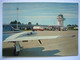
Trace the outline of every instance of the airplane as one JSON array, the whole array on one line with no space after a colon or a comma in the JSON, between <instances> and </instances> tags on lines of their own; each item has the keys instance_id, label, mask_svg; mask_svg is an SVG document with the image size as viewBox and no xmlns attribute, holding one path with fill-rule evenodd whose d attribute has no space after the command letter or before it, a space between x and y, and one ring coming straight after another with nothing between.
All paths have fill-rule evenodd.
<instances>
[{"instance_id":1,"label":"airplane","mask_svg":"<svg viewBox=\"0 0 80 60\"><path fill-rule=\"evenodd\" d=\"M23 31L25 32L19 32L9 36L8 38L7 36L3 42L10 42L14 43L14 47L15 47L13 52L14 56L18 56L20 51L21 51L21 47L19 43L19 41L26 42L29 40L38 40L40 44L42 44L41 39L43 40L48 39L53 39L67 37L75 37L75 35L69 35L59 36L61 35L55 36L39 36L38 37L37 32L33 31L27 31L29 32Z\"/></svg>"}]
</instances>

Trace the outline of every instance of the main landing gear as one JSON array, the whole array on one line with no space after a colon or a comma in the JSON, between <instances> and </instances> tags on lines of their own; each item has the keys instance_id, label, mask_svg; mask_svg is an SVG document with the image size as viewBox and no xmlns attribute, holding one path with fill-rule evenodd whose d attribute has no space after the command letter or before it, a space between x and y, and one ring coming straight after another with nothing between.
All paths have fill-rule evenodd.
<instances>
[{"instance_id":1,"label":"main landing gear","mask_svg":"<svg viewBox=\"0 0 80 60\"><path fill-rule=\"evenodd\" d=\"M14 51L13 52L14 56L18 56L20 51L21 45L20 47L19 41L16 41L14 47Z\"/></svg>"},{"instance_id":2,"label":"main landing gear","mask_svg":"<svg viewBox=\"0 0 80 60\"><path fill-rule=\"evenodd\" d=\"M14 56L18 56L20 51L16 51L16 47L15 46L13 53Z\"/></svg>"}]
</instances>

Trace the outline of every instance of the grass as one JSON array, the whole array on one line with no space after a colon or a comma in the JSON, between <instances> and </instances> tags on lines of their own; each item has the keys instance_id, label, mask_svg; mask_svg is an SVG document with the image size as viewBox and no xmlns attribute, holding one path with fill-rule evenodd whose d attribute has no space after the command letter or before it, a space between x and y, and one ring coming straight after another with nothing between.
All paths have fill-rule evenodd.
<instances>
[{"instance_id":1,"label":"grass","mask_svg":"<svg viewBox=\"0 0 80 60\"><path fill-rule=\"evenodd\" d=\"M70 30L79 30L77 29L67 29Z\"/></svg>"}]
</instances>

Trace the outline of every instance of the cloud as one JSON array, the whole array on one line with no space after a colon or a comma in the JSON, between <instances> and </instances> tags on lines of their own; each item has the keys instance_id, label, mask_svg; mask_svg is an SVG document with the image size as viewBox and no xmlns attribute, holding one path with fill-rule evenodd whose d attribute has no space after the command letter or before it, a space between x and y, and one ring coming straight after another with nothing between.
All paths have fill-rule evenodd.
<instances>
[{"instance_id":1,"label":"cloud","mask_svg":"<svg viewBox=\"0 0 80 60\"><path fill-rule=\"evenodd\" d=\"M78 18L78 15L74 14L62 14L67 18Z\"/></svg>"},{"instance_id":2,"label":"cloud","mask_svg":"<svg viewBox=\"0 0 80 60\"><path fill-rule=\"evenodd\" d=\"M60 14L58 13L39 13L42 14Z\"/></svg>"},{"instance_id":3,"label":"cloud","mask_svg":"<svg viewBox=\"0 0 80 60\"><path fill-rule=\"evenodd\" d=\"M18 18L15 16L3 16L3 18Z\"/></svg>"},{"instance_id":4,"label":"cloud","mask_svg":"<svg viewBox=\"0 0 80 60\"><path fill-rule=\"evenodd\" d=\"M43 7L45 8L41 7L43 8L34 8L22 10L20 10L19 8L18 13L22 14L31 12L40 10L47 9L55 9L52 7ZM16 14L17 12L17 10L3 10L3 13L4 15L9 14Z\"/></svg>"},{"instance_id":5,"label":"cloud","mask_svg":"<svg viewBox=\"0 0 80 60\"><path fill-rule=\"evenodd\" d=\"M50 20L54 20L58 17L54 16L22 16L18 19L22 19L23 21L23 19L28 21L32 20L30 21L35 21L33 20L38 21L46 20L44 21Z\"/></svg>"},{"instance_id":6,"label":"cloud","mask_svg":"<svg viewBox=\"0 0 80 60\"><path fill-rule=\"evenodd\" d=\"M31 18L48 18L57 17L55 16L24 16L22 17Z\"/></svg>"},{"instance_id":7,"label":"cloud","mask_svg":"<svg viewBox=\"0 0 80 60\"><path fill-rule=\"evenodd\" d=\"M15 11L3 11L3 14L15 14L17 12Z\"/></svg>"},{"instance_id":8,"label":"cloud","mask_svg":"<svg viewBox=\"0 0 80 60\"><path fill-rule=\"evenodd\" d=\"M75 14L63 14L69 16L70 16Z\"/></svg>"},{"instance_id":9,"label":"cloud","mask_svg":"<svg viewBox=\"0 0 80 60\"><path fill-rule=\"evenodd\" d=\"M74 10L70 11L63 11L66 13L78 13L78 11L72 11Z\"/></svg>"},{"instance_id":10,"label":"cloud","mask_svg":"<svg viewBox=\"0 0 80 60\"><path fill-rule=\"evenodd\" d=\"M16 14L17 13L16 9L15 11L13 10L9 10L7 11L3 11L3 14ZM18 13L24 13L29 12L29 10L19 10Z\"/></svg>"}]
</instances>

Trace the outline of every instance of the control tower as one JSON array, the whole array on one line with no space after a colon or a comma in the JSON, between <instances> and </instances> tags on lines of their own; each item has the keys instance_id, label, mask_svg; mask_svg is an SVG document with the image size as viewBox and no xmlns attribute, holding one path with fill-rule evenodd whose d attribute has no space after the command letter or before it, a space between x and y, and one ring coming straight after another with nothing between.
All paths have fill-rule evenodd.
<instances>
[{"instance_id":1,"label":"control tower","mask_svg":"<svg viewBox=\"0 0 80 60\"><path fill-rule=\"evenodd\" d=\"M63 27L63 22L65 19L62 14L59 14L57 18L58 20L58 25Z\"/></svg>"}]
</instances>

